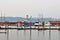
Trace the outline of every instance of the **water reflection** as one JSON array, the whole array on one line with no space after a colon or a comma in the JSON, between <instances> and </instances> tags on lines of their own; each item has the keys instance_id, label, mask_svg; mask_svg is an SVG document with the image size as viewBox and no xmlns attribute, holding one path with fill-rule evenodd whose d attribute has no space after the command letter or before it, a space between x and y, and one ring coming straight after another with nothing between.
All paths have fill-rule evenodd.
<instances>
[{"instance_id":1,"label":"water reflection","mask_svg":"<svg viewBox=\"0 0 60 40\"><path fill-rule=\"evenodd\" d=\"M49 40L51 40L51 30L49 30Z\"/></svg>"},{"instance_id":2,"label":"water reflection","mask_svg":"<svg viewBox=\"0 0 60 40\"><path fill-rule=\"evenodd\" d=\"M60 40L60 31L56 30L38 30L40 31L36 30L5 30L8 32L3 34L0 33L0 40Z\"/></svg>"},{"instance_id":3,"label":"water reflection","mask_svg":"<svg viewBox=\"0 0 60 40\"><path fill-rule=\"evenodd\" d=\"M49 40L51 40L51 30L49 30ZM48 27L51 28L51 26Z\"/></svg>"},{"instance_id":4,"label":"water reflection","mask_svg":"<svg viewBox=\"0 0 60 40\"><path fill-rule=\"evenodd\" d=\"M19 31L18 29L16 33L17 35L17 40L19 40Z\"/></svg>"},{"instance_id":5,"label":"water reflection","mask_svg":"<svg viewBox=\"0 0 60 40\"><path fill-rule=\"evenodd\" d=\"M6 37L7 39L6 32L5 30L0 30L0 40L7 40Z\"/></svg>"},{"instance_id":6,"label":"water reflection","mask_svg":"<svg viewBox=\"0 0 60 40\"><path fill-rule=\"evenodd\" d=\"M60 40L60 30L58 30L58 39Z\"/></svg>"},{"instance_id":7,"label":"water reflection","mask_svg":"<svg viewBox=\"0 0 60 40\"><path fill-rule=\"evenodd\" d=\"M30 31L30 35L29 40L33 39L31 37L31 29Z\"/></svg>"},{"instance_id":8,"label":"water reflection","mask_svg":"<svg viewBox=\"0 0 60 40\"><path fill-rule=\"evenodd\" d=\"M9 40L9 30L6 30L6 35L5 33L6 37L6 40Z\"/></svg>"},{"instance_id":9,"label":"water reflection","mask_svg":"<svg viewBox=\"0 0 60 40\"><path fill-rule=\"evenodd\" d=\"M24 40L26 40L26 30L24 30Z\"/></svg>"}]
</instances>

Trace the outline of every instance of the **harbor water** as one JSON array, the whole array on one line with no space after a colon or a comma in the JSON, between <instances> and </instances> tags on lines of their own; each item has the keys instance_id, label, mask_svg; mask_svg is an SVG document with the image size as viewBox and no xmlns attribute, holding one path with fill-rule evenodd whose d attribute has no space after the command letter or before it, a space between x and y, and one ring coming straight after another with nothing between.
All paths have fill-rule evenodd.
<instances>
[{"instance_id":1,"label":"harbor water","mask_svg":"<svg viewBox=\"0 0 60 40\"><path fill-rule=\"evenodd\" d=\"M0 33L0 40L60 40L60 30L38 30L40 31L36 30L17 30L13 29L15 30L11 29L12 30L7 29L9 30L0 30L0 32L2 32L6 31L6 33Z\"/></svg>"}]
</instances>

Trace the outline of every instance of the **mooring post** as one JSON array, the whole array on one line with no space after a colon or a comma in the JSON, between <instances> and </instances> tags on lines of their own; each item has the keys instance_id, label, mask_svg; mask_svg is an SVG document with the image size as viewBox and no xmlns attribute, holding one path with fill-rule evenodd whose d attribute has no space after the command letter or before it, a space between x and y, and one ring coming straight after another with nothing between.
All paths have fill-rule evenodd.
<instances>
[{"instance_id":1,"label":"mooring post","mask_svg":"<svg viewBox=\"0 0 60 40\"><path fill-rule=\"evenodd\" d=\"M26 22L24 20L24 31L26 28L25 25L26 27Z\"/></svg>"},{"instance_id":2,"label":"mooring post","mask_svg":"<svg viewBox=\"0 0 60 40\"><path fill-rule=\"evenodd\" d=\"M44 20L42 23L43 29L44 31L44 24L45 26L44 22L45 24Z\"/></svg>"},{"instance_id":3,"label":"mooring post","mask_svg":"<svg viewBox=\"0 0 60 40\"><path fill-rule=\"evenodd\" d=\"M8 24L5 22L5 32L7 29L6 28L8 28Z\"/></svg>"},{"instance_id":4,"label":"mooring post","mask_svg":"<svg viewBox=\"0 0 60 40\"><path fill-rule=\"evenodd\" d=\"M39 30L39 25L40 25L38 21L38 32Z\"/></svg>"},{"instance_id":5,"label":"mooring post","mask_svg":"<svg viewBox=\"0 0 60 40\"><path fill-rule=\"evenodd\" d=\"M32 27L31 28L32 23L30 21L30 31Z\"/></svg>"},{"instance_id":6,"label":"mooring post","mask_svg":"<svg viewBox=\"0 0 60 40\"><path fill-rule=\"evenodd\" d=\"M8 27L9 29L8 25L10 25L6 22L4 23L5 27L5 31L7 34L8 31Z\"/></svg>"}]
</instances>

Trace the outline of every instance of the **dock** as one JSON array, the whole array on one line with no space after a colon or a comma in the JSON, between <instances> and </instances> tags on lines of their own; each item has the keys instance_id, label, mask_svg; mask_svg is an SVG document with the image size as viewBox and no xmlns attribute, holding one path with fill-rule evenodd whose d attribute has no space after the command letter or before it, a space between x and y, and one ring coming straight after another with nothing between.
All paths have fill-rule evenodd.
<instances>
[{"instance_id":1,"label":"dock","mask_svg":"<svg viewBox=\"0 0 60 40\"><path fill-rule=\"evenodd\" d=\"M25 22L23 23L19 21L17 22L0 22L0 26L1 26L0 30L5 30L9 29L9 30L13 29L22 30L60 30L60 27L59 28L45 28L44 25L45 27L44 22L42 26L44 27L40 28L39 29L39 25L38 28L32 28L32 24L31 23L27 25L31 28L27 28ZM17 27L21 27L19 26L21 25L24 24L24 28L19 28ZM9 26L15 26L18 28L13 28L9 28ZM55 26L57 23L58 24L57 22L51 22L51 24L55 23L56 24L55 25L51 25L51 26ZM60 26L60 23L59 21L59 24L58 26ZM1 27L4 26L5 26L5 28ZM50 26L49 26L49 27L50 27Z\"/></svg>"},{"instance_id":2,"label":"dock","mask_svg":"<svg viewBox=\"0 0 60 40\"><path fill-rule=\"evenodd\" d=\"M22 30L60 30L60 28L0 28L0 30L4 30L11 29L9 30L13 29Z\"/></svg>"}]
</instances>

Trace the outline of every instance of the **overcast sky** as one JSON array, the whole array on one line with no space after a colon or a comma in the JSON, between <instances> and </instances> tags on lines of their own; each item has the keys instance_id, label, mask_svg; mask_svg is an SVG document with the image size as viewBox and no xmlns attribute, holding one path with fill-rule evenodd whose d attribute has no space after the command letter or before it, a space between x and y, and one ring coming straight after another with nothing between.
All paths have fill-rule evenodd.
<instances>
[{"instance_id":1,"label":"overcast sky","mask_svg":"<svg viewBox=\"0 0 60 40\"><path fill-rule=\"evenodd\" d=\"M0 13L1 15L1 10L4 17L4 12L6 16L10 16L17 17L15 16L21 17L25 17L25 15L29 15L35 17L36 17L40 14L43 14L44 17L59 17L60 19L60 0L0 0Z\"/></svg>"}]
</instances>

